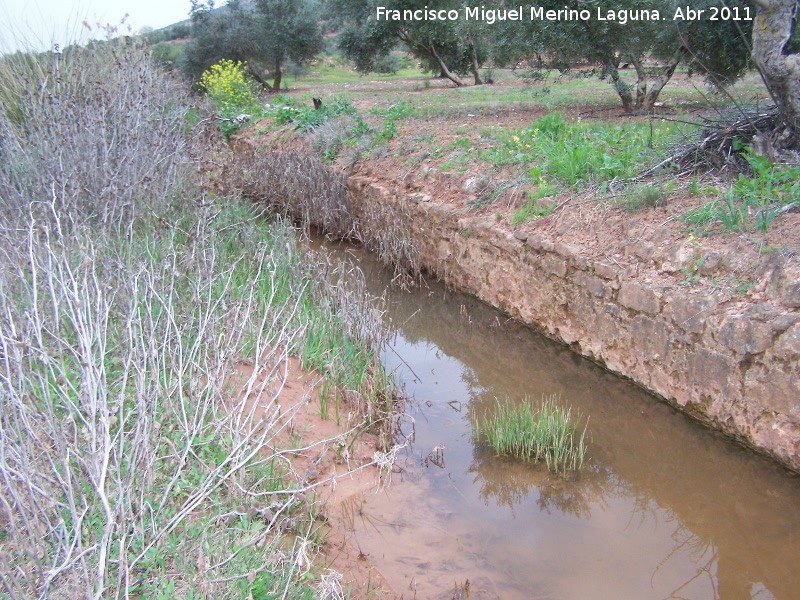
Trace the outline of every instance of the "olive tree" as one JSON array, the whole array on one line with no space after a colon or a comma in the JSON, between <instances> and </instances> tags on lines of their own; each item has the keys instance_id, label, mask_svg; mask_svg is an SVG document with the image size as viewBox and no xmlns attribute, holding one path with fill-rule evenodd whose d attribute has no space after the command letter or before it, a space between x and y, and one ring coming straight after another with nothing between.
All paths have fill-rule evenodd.
<instances>
[{"instance_id":1,"label":"olive tree","mask_svg":"<svg viewBox=\"0 0 800 600\"><path fill-rule=\"evenodd\" d=\"M778 144L785 147L800 147L800 53L792 43L797 21L798 0L754 0L756 7L756 15L753 29L752 50L752 57L761 72L763 78L776 104L784 129Z\"/></svg>"},{"instance_id":2,"label":"olive tree","mask_svg":"<svg viewBox=\"0 0 800 600\"><path fill-rule=\"evenodd\" d=\"M617 92L626 113L649 112L681 62L692 71L699 72L716 85L725 85L740 75L747 65L749 31L746 21L711 21L706 18L692 20L685 5L673 0L598 0L587 6L588 17L556 20L534 20L515 31L508 26L503 35L497 35L497 55L513 61L525 60L536 65L567 71L577 66L594 68L601 79L609 81ZM711 0L700 0L692 4L692 11L704 10L707 18ZM562 10L564 5L553 0L539 5L545 9ZM729 0L728 6L743 10L742 0ZM633 81L622 73L624 67L630 67L635 76Z\"/></svg>"},{"instance_id":3,"label":"olive tree","mask_svg":"<svg viewBox=\"0 0 800 600\"><path fill-rule=\"evenodd\" d=\"M478 58L474 40L474 34L463 29L459 19L408 20L390 18L398 10L402 16L404 10L421 11L434 10L441 15L453 10L462 15L460 0L443 0L435 4L422 0L334 0L334 5L345 25L339 36L339 46L345 55L354 62L357 70L363 73L373 71L376 58L387 55L398 43L402 43L412 55L416 57L426 71L439 73L459 86L465 85L460 75L471 72L477 77ZM383 8L382 17L378 19L377 12L378 5ZM481 81L478 75L476 83Z\"/></svg>"},{"instance_id":4,"label":"olive tree","mask_svg":"<svg viewBox=\"0 0 800 600\"><path fill-rule=\"evenodd\" d=\"M202 4L193 0L192 17L192 39L185 54L184 69L191 78L196 78L211 65L224 58L247 63L249 74L267 90L280 90L284 66L287 60L301 63L313 58L323 48L322 35L318 22L319 6L312 0L256 0L252 5L233 0L221 8L214 8L213 2ZM264 79L269 74L272 78L272 85Z\"/></svg>"}]
</instances>

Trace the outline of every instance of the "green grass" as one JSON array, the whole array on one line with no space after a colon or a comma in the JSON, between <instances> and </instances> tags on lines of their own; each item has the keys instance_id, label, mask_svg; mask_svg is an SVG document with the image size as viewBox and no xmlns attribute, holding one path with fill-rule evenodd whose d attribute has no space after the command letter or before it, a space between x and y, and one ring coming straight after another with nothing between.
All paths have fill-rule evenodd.
<instances>
[{"instance_id":1,"label":"green grass","mask_svg":"<svg viewBox=\"0 0 800 600\"><path fill-rule=\"evenodd\" d=\"M361 83L373 81L394 81L412 79L424 80L425 76L416 68L403 68L392 74L371 73L366 75L360 74L354 70L340 66L319 66L310 68L305 72L293 78L296 85L301 85L305 88L309 85L322 85L352 83Z\"/></svg>"},{"instance_id":2,"label":"green grass","mask_svg":"<svg viewBox=\"0 0 800 600\"><path fill-rule=\"evenodd\" d=\"M519 225L529 221L549 216L554 211L557 206L556 200L551 197L559 194L562 190L554 185L546 184L540 184L535 191L529 193L528 201L511 215L510 221L512 225ZM543 200L548 198L551 198L548 202Z\"/></svg>"},{"instance_id":3,"label":"green grass","mask_svg":"<svg viewBox=\"0 0 800 600\"><path fill-rule=\"evenodd\" d=\"M800 205L800 168L775 165L763 156L754 155L745 150L745 158L753 172L751 178L741 173L731 189L719 194L709 202L687 212L682 218L696 233L707 234L720 228L726 232L743 231L757 229L766 233L775 219L784 211Z\"/></svg>"},{"instance_id":4,"label":"green grass","mask_svg":"<svg viewBox=\"0 0 800 600\"><path fill-rule=\"evenodd\" d=\"M614 106L618 101L611 87L591 79L564 79L556 83L540 84L525 86L516 85L514 75L507 74L498 78L497 85L467 86L456 88L435 88L404 97L415 107L415 116L420 118L449 117L463 117L469 114L490 115L513 110L522 111L537 109L555 110L557 108L604 106Z\"/></svg>"},{"instance_id":5,"label":"green grass","mask_svg":"<svg viewBox=\"0 0 800 600\"><path fill-rule=\"evenodd\" d=\"M582 469L586 453L585 437L586 426L581 433L572 421L570 409L563 408L554 396L544 397L538 405L533 405L528 398L518 404L510 401L499 402L489 415L473 423L475 435L486 439L499 455L507 455L526 460L538 461L543 460L549 469L557 473Z\"/></svg>"},{"instance_id":6,"label":"green grass","mask_svg":"<svg viewBox=\"0 0 800 600\"><path fill-rule=\"evenodd\" d=\"M531 178L538 183L545 181L573 186L631 177L670 140L675 130L671 124L659 122L651 132L650 123L628 123L621 125L604 122L585 123L579 120L566 121L558 112L548 114L521 131L501 131L497 134L495 146L480 153L481 158L496 167L508 165L531 165L530 172Z\"/></svg>"}]
</instances>

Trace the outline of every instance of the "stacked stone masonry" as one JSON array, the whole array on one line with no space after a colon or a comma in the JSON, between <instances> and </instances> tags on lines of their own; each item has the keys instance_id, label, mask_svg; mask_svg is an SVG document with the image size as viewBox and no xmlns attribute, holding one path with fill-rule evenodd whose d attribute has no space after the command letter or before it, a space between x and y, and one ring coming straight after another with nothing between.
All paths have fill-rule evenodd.
<instances>
[{"instance_id":1,"label":"stacked stone masonry","mask_svg":"<svg viewBox=\"0 0 800 600\"><path fill-rule=\"evenodd\" d=\"M772 265L773 272L764 274L771 283L770 302L754 305L736 314L713 297L697 295L692 288L659 288L612 264L586 259L576 247L547 239L540 234L510 233L495 226L492 219L468 215L450 206L432 203L425 196L383 187L368 177L350 176L348 183L353 211L359 216L371 202L392 208L414 234L423 268L462 290L573 347L578 352L637 383L706 424L775 459L793 470L800 471L800 311L800 284L792 274L783 273L779 264Z\"/></svg>"}]
</instances>

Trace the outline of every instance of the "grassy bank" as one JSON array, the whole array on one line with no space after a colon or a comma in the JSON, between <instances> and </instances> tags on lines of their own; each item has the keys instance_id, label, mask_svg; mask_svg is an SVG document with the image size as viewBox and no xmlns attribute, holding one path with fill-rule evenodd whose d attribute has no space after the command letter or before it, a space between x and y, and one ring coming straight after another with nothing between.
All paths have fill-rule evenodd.
<instances>
[{"instance_id":1,"label":"grassy bank","mask_svg":"<svg viewBox=\"0 0 800 600\"><path fill-rule=\"evenodd\" d=\"M391 407L391 383L379 367L377 352L382 337L368 299L356 291L345 292L298 248L292 228L270 220L239 198L205 198L195 186L181 91L164 78L140 49L122 41L66 50L56 61L51 54L5 56L0 63L0 245L0 592L8 597L311 598L341 597L318 583L309 560L319 539L309 489L285 476L292 467L281 448L283 374L288 356L296 355L358 401L360 420L380 420ZM238 382L242 362L252 365L252 375Z\"/></svg>"}]
</instances>

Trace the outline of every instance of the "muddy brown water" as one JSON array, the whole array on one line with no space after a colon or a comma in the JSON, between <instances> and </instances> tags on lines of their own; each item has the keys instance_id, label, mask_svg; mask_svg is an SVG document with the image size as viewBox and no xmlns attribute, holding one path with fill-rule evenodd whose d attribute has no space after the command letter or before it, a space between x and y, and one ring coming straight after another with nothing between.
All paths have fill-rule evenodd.
<instances>
[{"instance_id":1,"label":"muddy brown water","mask_svg":"<svg viewBox=\"0 0 800 600\"><path fill-rule=\"evenodd\" d=\"M382 490L347 499L336 517L403 599L497 598L502 599L800 599L800 477L717 435L634 386L472 298L431 282L411 292L388 286L389 274L361 249L328 246L338 256L347 255L365 271L373 294L388 293L387 315L395 337L384 355L385 364L397 373L411 399L402 429L410 441L400 452L394 473ZM588 423L588 462L579 476L567 479L550 475L543 466L500 458L472 435L472 421L502 399L539 398L555 393Z\"/></svg>"}]
</instances>

